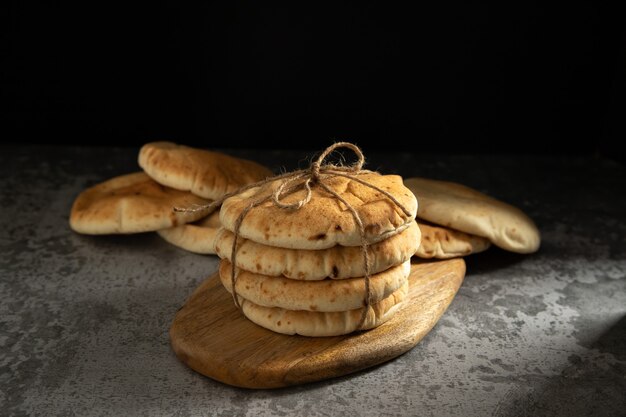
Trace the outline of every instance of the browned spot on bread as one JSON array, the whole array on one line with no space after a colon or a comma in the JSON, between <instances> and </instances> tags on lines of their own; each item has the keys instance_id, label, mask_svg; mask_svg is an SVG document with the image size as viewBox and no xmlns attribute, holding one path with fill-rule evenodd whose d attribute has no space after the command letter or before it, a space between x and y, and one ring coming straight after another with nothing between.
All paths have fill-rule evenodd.
<instances>
[{"instance_id":1,"label":"browned spot on bread","mask_svg":"<svg viewBox=\"0 0 626 417\"><path fill-rule=\"evenodd\" d=\"M309 309L313 311L317 311L317 307L318 309L317 305L311 305L310 304Z\"/></svg>"},{"instance_id":2,"label":"browned spot on bread","mask_svg":"<svg viewBox=\"0 0 626 417\"><path fill-rule=\"evenodd\" d=\"M371 235L375 234L379 234L381 229L382 229L381 225L377 224L370 224L364 227L364 229L366 234L370 234Z\"/></svg>"},{"instance_id":3,"label":"browned spot on bread","mask_svg":"<svg viewBox=\"0 0 626 417\"><path fill-rule=\"evenodd\" d=\"M332 277L335 278L339 275L339 271L337 266L335 265L333 265L332 270Z\"/></svg>"},{"instance_id":4,"label":"browned spot on bread","mask_svg":"<svg viewBox=\"0 0 626 417\"><path fill-rule=\"evenodd\" d=\"M327 236L326 233L320 233L320 234L310 237L309 240L321 240L326 239Z\"/></svg>"},{"instance_id":5,"label":"browned spot on bread","mask_svg":"<svg viewBox=\"0 0 626 417\"><path fill-rule=\"evenodd\" d=\"M341 225L336 225L335 228L336 231L342 231L342 229Z\"/></svg>"},{"instance_id":6,"label":"browned spot on bread","mask_svg":"<svg viewBox=\"0 0 626 417\"><path fill-rule=\"evenodd\" d=\"M278 321L277 322L277 326L281 326L281 324L282 324L280 320Z\"/></svg>"},{"instance_id":7,"label":"browned spot on bread","mask_svg":"<svg viewBox=\"0 0 626 417\"><path fill-rule=\"evenodd\" d=\"M256 270L259 271L263 268L262 267L260 263L256 263Z\"/></svg>"}]
</instances>

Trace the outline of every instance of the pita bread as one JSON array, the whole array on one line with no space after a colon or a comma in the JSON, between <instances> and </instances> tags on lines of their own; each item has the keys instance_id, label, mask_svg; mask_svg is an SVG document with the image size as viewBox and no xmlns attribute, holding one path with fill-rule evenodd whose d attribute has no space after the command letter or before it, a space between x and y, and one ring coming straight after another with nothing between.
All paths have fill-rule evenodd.
<instances>
[{"instance_id":1,"label":"pita bread","mask_svg":"<svg viewBox=\"0 0 626 417\"><path fill-rule=\"evenodd\" d=\"M339 201L314 184L311 199L308 203L297 210L282 209L269 200L247 212L239 230L240 236L265 245L285 248L317 250L324 249L337 245L348 246L359 246L361 242L360 232L350 211ZM391 193L410 213L410 217L405 216L401 209L380 192L347 178L338 176L324 179L325 184L344 198L358 213L364 225L366 237L371 243L385 239L398 229L408 228L414 219L417 208L417 202L413 193L402 184L402 178L396 175L381 175L377 173L363 173L358 178ZM227 230L234 231L237 218L250 203L271 195L279 185L281 180L276 180L262 186L253 188L225 200L220 211L220 221ZM282 199L283 203L292 203L303 199L306 194L305 190L300 190Z\"/></svg>"},{"instance_id":2,"label":"pita bread","mask_svg":"<svg viewBox=\"0 0 626 417\"><path fill-rule=\"evenodd\" d=\"M421 258L432 258L447 259L457 257L461 257L484 251L490 247L491 243L487 238L473 235L443 227L425 223L421 220L417 222L422 236L421 243L415 255Z\"/></svg>"},{"instance_id":3,"label":"pita bread","mask_svg":"<svg viewBox=\"0 0 626 417\"><path fill-rule=\"evenodd\" d=\"M219 211L214 211L212 214L196 222L157 231L157 232L163 239L172 244L188 251L200 254L215 254L215 241L221 226L219 219Z\"/></svg>"},{"instance_id":4,"label":"pita bread","mask_svg":"<svg viewBox=\"0 0 626 417\"><path fill-rule=\"evenodd\" d=\"M329 277L335 279L362 277L365 273L362 250L360 246L335 246L322 250L288 249L280 248L264 245L245 238L238 239L237 266L242 269L264 275L275 276L284 276L288 278L302 280L321 280ZM370 272L374 274L404 262L414 255L420 244L420 230L416 223L412 222L408 228L400 233L382 241L369 246L371 264ZM222 228L216 237L215 251L219 257L231 260L231 255L234 233Z\"/></svg>"},{"instance_id":5,"label":"pita bread","mask_svg":"<svg viewBox=\"0 0 626 417\"><path fill-rule=\"evenodd\" d=\"M179 225L194 221L201 217L206 215L206 211L186 212L175 212L173 207L187 207L206 204L209 202L188 192L171 189L158 184L143 172L139 172L116 177L87 189L78 195L73 204L70 215L70 227L76 232L86 234L124 234L154 231Z\"/></svg>"},{"instance_id":6,"label":"pita bread","mask_svg":"<svg viewBox=\"0 0 626 417\"><path fill-rule=\"evenodd\" d=\"M253 322L275 332L291 335L296 334L314 337L345 335L356 331L360 321L363 307L358 309L341 312L316 312L300 310L289 310L276 307L263 307L240 297L240 302L244 315ZM407 280L398 290L379 302L368 307L366 319L361 330L371 329L381 325L390 319L400 308L408 293L409 284Z\"/></svg>"},{"instance_id":7,"label":"pita bread","mask_svg":"<svg viewBox=\"0 0 626 417\"><path fill-rule=\"evenodd\" d=\"M255 162L227 155L222 153L189 147L168 142L155 142L145 144L140 150L138 160L139 164L149 176L161 184L177 189L187 191L204 198L214 200L221 198L224 194L234 191L242 186L262 180L273 175L269 169Z\"/></svg>"},{"instance_id":8,"label":"pita bread","mask_svg":"<svg viewBox=\"0 0 626 417\"><path fill-rule=\"evenodd\" d=\"M484 237L488 239L495 245L503 249L519 253L531 253L537 251L540 245L540 233L533 221L519 209L461 184L422 178L410 178L405 180L405 184L417 197L420 203L417 217L439 225L470 234Z\"/></svg>"},{"instance_id":9,"label":"pita bread","mask_svg":"<svg viewBox=\"0 0 626 417\"><path fill-rule=\"evenodd\" d=\"M289 310L302 310L328 312L337 311L345 311L359 308L363 306L365 297L365 277L338 280L302 281L282 277L266 276L236 268L236 283L238 295L261 306L268 307L279 307ZM373 303L381 301L399 288L407 281L411 268L410 260L370 277L370 292ZM226 260L221 260L219 271L220 278L225 288L232 293L232 284L231 280L232 264Z\"/></svg>"}]
</instances>

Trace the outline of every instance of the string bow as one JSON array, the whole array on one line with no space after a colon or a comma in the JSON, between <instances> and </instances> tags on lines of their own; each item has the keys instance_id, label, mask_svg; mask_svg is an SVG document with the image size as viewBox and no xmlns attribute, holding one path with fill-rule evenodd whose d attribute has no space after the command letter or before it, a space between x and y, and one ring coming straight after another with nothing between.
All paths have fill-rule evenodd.
<instances>
[{"instance_id":1,"label":"string bow","mask_svg":"<svg viewBox=\"0 0 626 417\"><path fill-rule=\"evenodd\" d=\"M361 179L357 176L374 172L362 169L365 162L364 155L358 146L348 142L338 142L325 149L316 160L312 162L309 168L286 173L251 184L245 186L205 206L199 207L200 210L213 209L219 207L227 198L240 194L246 190L264 185L271 182L281 181L279 185L271 194L251 202L242 211L237 218L234 227L234 237L231 252L231 282L233 299L236 306L241 310L241 305L236 290L237 275L235 269L236 265L237 247L240 228L245 217L254 208L269 201L279 208L291 211L299 210L311 201L313 188L318 187L344 204L352 216L360 234L360 241L363 257L365 293L364 300L364 307L356 330L361 330L366 320L368 310L372 303L370 283L371 273L371 258L369 248L370 244L381 239L368 239L363 222L357 210L339 194L326 184L326 180L335 177L344 177L382 193L399 208L407 217L405 224L385 234L385 239L403 231L409 225L412 218L412 213L392 195L379 187ZM348 148L356 154L357 160L354 164L346 166L342 165L324 164L325 159L337 148ZM283 199L302 189L306 190L304 196L300 199L290 203L284 203Z\"/></svg>"}]
</instances>

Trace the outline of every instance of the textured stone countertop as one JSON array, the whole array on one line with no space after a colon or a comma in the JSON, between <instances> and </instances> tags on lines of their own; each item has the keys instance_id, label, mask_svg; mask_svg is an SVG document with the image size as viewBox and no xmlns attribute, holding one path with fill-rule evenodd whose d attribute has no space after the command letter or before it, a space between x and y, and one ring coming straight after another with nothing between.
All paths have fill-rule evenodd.
<instances>
[{"instance_id":1,"label":"textured stone countertop","mask_svg":"<svg viewBox=\"0 0 626 417\"><path fill-rule=\"evenodd\" d=\"M443 156L403 153L369 154L367 168L409 176L422 176L461 182L521 208L538 224L543 238L540 252L524 256L493 249L467 258L467 276L455 299L432 331L409 352L385 364L339 378L284 389L252 390L230 387L193 372L177 359L170 347L168 329L177 310L200 283L217 269L217 257L191 254L170 245L154 233L128 236L81 236L68 228L68 216L74 197L86 187L118 175L138 170L136 148L18 147L5 146L0 151L0 415L91 416L485 416L626 416L626 167L608 160L588 157L506 156ZM276 171L305 166L309 152L253 152L223 150L264 163Z\"/></svg>"}]
</instances>

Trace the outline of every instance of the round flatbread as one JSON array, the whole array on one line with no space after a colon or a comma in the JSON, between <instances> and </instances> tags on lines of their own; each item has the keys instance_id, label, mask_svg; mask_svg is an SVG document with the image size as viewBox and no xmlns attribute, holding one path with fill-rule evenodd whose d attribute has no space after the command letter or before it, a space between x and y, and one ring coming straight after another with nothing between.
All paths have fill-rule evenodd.
<instances>
[{"instance_id":1,"label":"round flatbread","mask_svg":"<svg viewBox=\"0 0 626 417\"><path fill-rule=\"evenodd\" d=\"M419 247L414 255L423 258L431 258L446 259L465 256L484 251L492 245L489 239L439 226L427 224L420 220L417 223L421 232L422 239Z\"/></svg>"},{"instance_id":2,"label":"round flatbread","mask_svg":"<svg viewBox=\"0 0 626 417\"><path fill-rule=\"evenodd\" d=\"M299 310L289 310L276 307L263 307L243 298L239 297L244 315L253 322L275 332L291 335L297 334L311 337L334 336L348 334L357 330L364 307L357 309L341 312L318 312ZM366 330L378 327L390 319L401 307L408 293L409 284L408 280L403 286L381 301L368 307L366 319L360 330Z\"/></svg>"},{"instance_id":3,"label":"round flatbread","mask_svg":"<svg viewBox=\"0 0 626 417\"><path fill-rule=\"evenodd\" d=\"M305 280L321 280L327 278L340 279L365 276L362 247L358 246L334 246L326 249L316 250L278 248L258 243L248 239L239 238L236 261L239 268L264 275L275 276L284 276L292 279ZM385 240L369 245L370 261L370 273L374 274L409 260L416 252L420 244L420 229L414 221L407 229ZM215 251L220 258L231 260L232 246L234 238L234 233L222 228L215 239Z\"/></svg>"},{"instance_id":4,"label":"round flatbread","mask_svg":"<svg viewBox=\"0 0 626 417\"><path fill-rule=\"evenodd\" d=\"M167 229L159 230L157 232L164 240L176 246L191 252L201 254L215 254L215 241L221 226L219 219L219 211L215 211L206 217L195 222Z\"/></svg>"},{"instance_id":5,"label":"round flatbread","mask_svg":"<svg viewBox=\"0 0 626 417\"><path fill-rule=\"evenodd\" d=\"M520 209L484 194L471 188L457 183L420 178L410 178L405 180L405 184L416 196L419 202L418 218L462 232L487 238L495 245L506 250L519 253L531 253L537 251L540 245L540 234L534 222L524 213Z\"/></svg>"},{"instance_id":6,"label":"round flatbread","mask_svg":"<svg viewBox=\"0 0 626 417\"><path fill-rule=\"evenodd\" d=\"M242 186L262 180L273 175L269 169L255 162L227 155L222 153L189 147L169 142L155 142L145 144L140 150L138 160L140 166L148 175L161 184L177 189L187 191L204 198L214 200L221 198L224 194L234 191Z\"/></svg>"},{"instance_id":7,"label":"round flatbread","mask_svg":"<svg viewBox=\"0 0 626 417\"><path fill-rule=\"evenodd\" d=\"M250 210L244 218L239 231L240 236L265 245L285 248L317 250L339 245L346 246L359 246L361 242L360 232L350 211L346 206L324 190L318 184L313 184L310 202L296 210L277 207L271 199ZM358 213L363 223L366 238L372 243L386 239L398 231L410 226L415 217L417 202L413 193L402 184L402 178L396 175L381 175L377 173L363 173L357 177L392 194L411 213L407 217L401 209L382 193L348 178L338 176L324 179L324 183L345 199ZM237 219L246 208L253 202L271 195L283 180L276 180L262 186L252 188L225 200L220 211L220 220L226 229L234 232ZM299 190L283 198L282 202L288 204L302 200L306 195L305 190Z\"/></svg>"},{"instance_id":8,"label":"round flatbread","mask_svg":"<svg viewBox=\"0 0 626 417\"><path fill-rule=\"evenodd\" d=\"M238 295L261 306L270 307L279 307L289 310L302 310L328 312L350 310L360 308L364 305L365 293L365 277L337 280L328 279L317 281L302 281L281 277L260 275L237 268L236 273L236 286ZM400 265L388 269L370 277L370 288L371 302L376 303L386 298L407 282L411 267L410 260ZM219 273L222 283L227 290L232 293L232 283L231 278L232 264L223 258L220 263Z\"/></svg>"},{"instance_id":9,"label":"round flatbread","mask_svg":"<svg viewBox=\"0 0 626 417\"><path fill-rule=\"evenodd\" d=\"M178 212L174 211L174 207L191 207L195 205L206 205L208 201L190 193L165 187L151 179L147 174L140 172L116 177L87 189L78 195L73 204L70 215L70 227L76 232L86 234L124 234L154 231L179 225L194 221L206 215L206 211L198 211Z\"/></svg>"}]
</instances>

